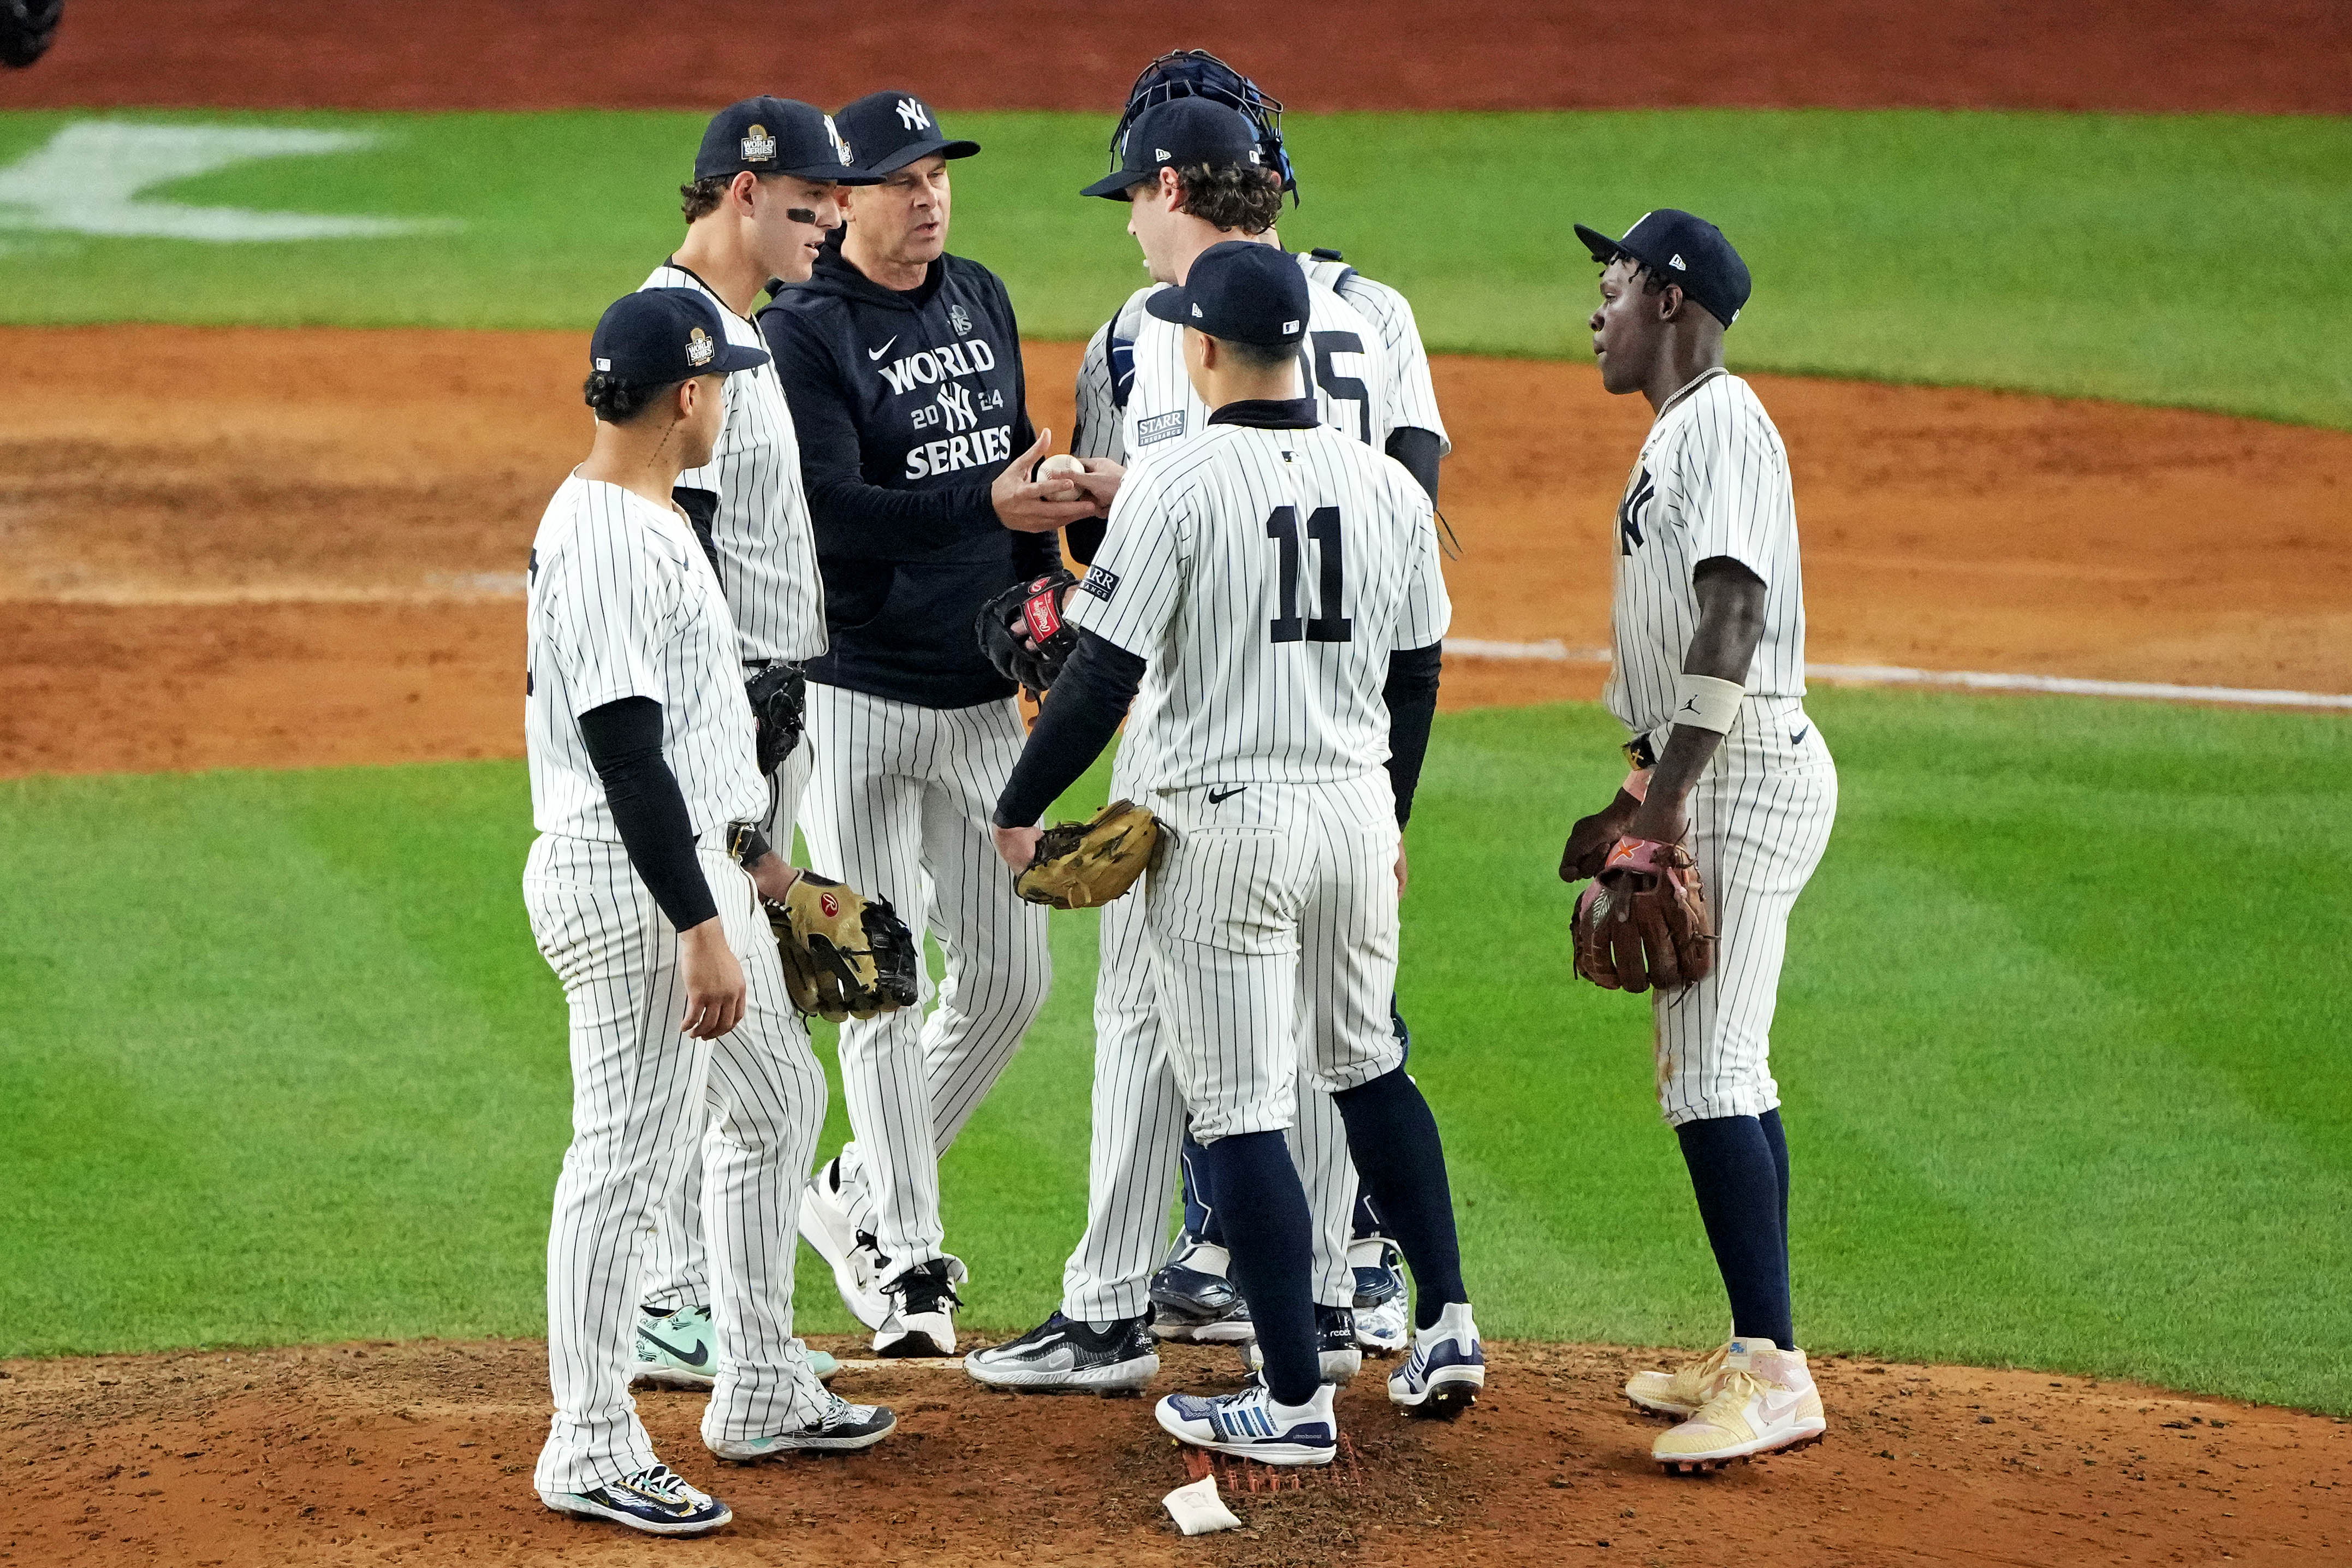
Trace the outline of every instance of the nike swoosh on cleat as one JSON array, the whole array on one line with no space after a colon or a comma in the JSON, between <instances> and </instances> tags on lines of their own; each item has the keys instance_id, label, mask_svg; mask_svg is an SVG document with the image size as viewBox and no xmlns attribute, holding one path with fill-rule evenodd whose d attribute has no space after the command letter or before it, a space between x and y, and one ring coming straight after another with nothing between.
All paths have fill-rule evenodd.
<instances>
[{"instance_id":1,"label":"nike swoosh on cleat","mask_svg":"<svg viewBox=\"0 0 2352 1568\"><path fill-rule=\"evenodd\" d=\"M1767 1424L1775 1424L1786 1418L1801 1404L1803 1397L1802 1394L1790 1394L1785 1401L1776 1401L1769 1396L1759 1401L1759 1414Z\"/></svg>"},{"instance_id":2,"label":"nike swoosh on cleat","mask_svg":"<svg viewBox=\"0 0 2352 1568\"><path fill-rule=\"evenodd\" d=\"M887 341L880 348L867 351L869 361L877 363L880 358L887 353L896 341L896 333L891 339Z\"/></svg>"},{"instance_id":3,"label":"nike swoosh on cleat","mask_svg":"<svg viewBox=\"0 0 2352 1568\"><path fill-rule=\"evenodd\" d=\"M699 1341L696 1342L691 1354L649 1332L640 1330L639 1337L688 1366L699 1369L707 1365L710 1358L709 1350L706 1342Z\"/></svg>"}]
</instances>

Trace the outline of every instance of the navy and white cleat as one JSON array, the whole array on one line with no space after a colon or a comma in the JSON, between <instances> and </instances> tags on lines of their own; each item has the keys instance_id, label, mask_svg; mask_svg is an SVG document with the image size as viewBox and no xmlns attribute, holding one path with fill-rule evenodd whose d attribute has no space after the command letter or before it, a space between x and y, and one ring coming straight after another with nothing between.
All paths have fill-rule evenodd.
<instances>
[{"instance_id":1,"label":"navy and white cleat","mask_svg":"<svg viewBox=\"0 0 2352 1568\"><path fill-rule=\"evenodd\" d=\"M1318 1303L1315 1308L1315 1325L1320 1379L1326 1384L1345 1385L1362 1369L1362 1351L1359 1343L1355 1312L1349 1308L1333 1308ZM1243 1349L1244 1359L1252 1373L1262 1371L1263 1358L1259 1343L1255 1339Z\"/></svg>"},{"instance_id":2,"label":"navy and white cleat","mask_svg":"<svg viewBox=\"0 0 2352 1568\"><path fill-rule=\"evenodd\" d=\"M752 1463L801 1452L852 1452L873 1447L895 1431L896 1415L887 1407L851 1404L828 1391L820 1390L824 1402L816 1419L797 1430L746 1439L730 1439L706 1444L717 1458L738 1463Z\"/></svg>"},{"instance_id":3,"label":"navy and white cleat","mask_svg":"<svg viewBox=\"0 0 2352 1568\"><path fill-rule=\"evenodd\" d=\"M1239 1393L1218 1396L1171 1394L1159 1401L1154 1413L1160 1426L1181 1443L1276 1466L1318 1466L1330 1463L1337 1453L1337 1428L1333 1407L1334 1392L1330 1384L1320 1384L1303 1414L1286 1420L1278 1415L1264 1384L1255 1384Z\"/></svg>"},{"instance_id":4,"label":"navy and white cleat","mask_svg":"<svg viewBox=\"0 0 2352 1568\"><path fill-rule=\"evenodd\" d=\"M1168 1258L1150 1279L1149 1293L1153 1310L1151 1331L1156 1338L1171 1342L1237 1343L1255 1338L1246 1304L1228 1279L1229 1255L1226 1248L1189 1234L1181 1234Z\"/></svg>"},{"instance_id":5,"label":"navy and white cleat","mask_svg":"<svg viewBox=\"0 0 2352 1568\"><path fill-rule=\"evenodd\" d=\"M1142 1317L1114 1321L1099 1331L1056 1310L1039 1327L1003 1345L973 1351L964 1358L964 1368L974 1380L992 1387L1039 1393L1132 1394L1140 1391L1160 1372L1160 1359Z\"/></svg>"},{"instance_id":6,"label":"navy and white cleat","mask_svg":"<svg viewBox=\"0 0 2352 1568\"><path fill-rule=\"evenodd\" d=\"M571 1517L611 1521L649 1534L681 1537L704 1535L730 1524L733 1516L729 1506L690 1486L664 1465L657 1464L621 1480L578 1493L541 1492L540 1497L547 1508Z\"/></svg>"},{"instance_id":7,"label":"navy and white cleat","mask_svg":"<svg viewBox=\"0 0 2352 1568\"><path fill-rule=\"evenodd\" d=\"M1454 1415L1471 1405L1486 1382L1483 1350L1469 1304L1464 1303L1448 1303L1436 1325L1415 1331L1411 1352L1404 1364L1389 1376L1389 1392L1392 1404L1424 1414Z\"/></svg>"}]
</instances>

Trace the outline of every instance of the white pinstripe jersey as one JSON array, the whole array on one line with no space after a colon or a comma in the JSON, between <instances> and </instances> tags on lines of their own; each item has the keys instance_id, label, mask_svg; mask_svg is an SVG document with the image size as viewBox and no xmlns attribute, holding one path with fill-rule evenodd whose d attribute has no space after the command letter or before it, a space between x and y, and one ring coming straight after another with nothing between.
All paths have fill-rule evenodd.
<instances>
[{"instance_id":1,"label":"white pinstripe jersey","mask_svg":"<svg viewBox=\"0 0 2352 1568\"><path fill-rule=\"evenodd\" d=\"M525 728L534 821L539 832L618 842L620 837L577 721L580 715L624 698L647 697L663 708L663 755L677 781L696 832L713 847L728 821L757 818L767 809L767 789L754 761L754 722L744 690L735 627L706 555L683 516L614 484L583 479L575 471L551 500L533 542L527 602L528 676Z\"/></svg>"},{"instance_id":2,"label":"white pinstripe jersey","mask_svg":"<svg viewBox=\"0 0 2352 1568\"><path fill-rule=\"evenodd\" d=\"M1748 383L1720 369L1703 375L1666 402L1648 434L1618 509L1612 614L1614 661L1604 696L1611 711L1634 732L1646 732L1670 721L1677 680L1701 615L1692 574L1706 560L1726 556L1745 565L1767 584L1763 632L1744 684L1750 697L1801 697L1804 693L1804 622L1799 544L1787 455L1781 437Z\"/></svg>"},{"instance_id":3,"label":"white pinstripe jersey","mask_svg":"<svg viewBox=\"0 0 2352 1568\"><path fill-rule=\"evenodd\" d=\"M1383 343L1396 388L1391 428L1418 427L1439 436L1441 455L1451 452L1451 444L1439 412L1428 358L1411 304L1401 290L1366 277L1342 261L1299 253L1296 258L1310 281L1330 289L1373 324Z\"/></svg>"},{"instance_id":4,"label":"white pinstripe jersey","mask_svg":"<svg viewBox=\"0 0 2352 1568\"><path fill-rule=\"evenodd\" d=\"M741 661L814 658L827 647L823 590L794 428L777 370L771 363L727 375L723 387L725 426L709 464L680 474L678 487L711 491L719 499L711 531L728 598L740 635ZM667 263L655 268L641 288L698 289L717 305L730 343L768 352L756 325L737 314L689 270Z\"/></svg>"},{"instance_id":5,"label":"white pinstripe jersey","mask_svg":"<svg viewBox=\"0 0 2352 1568\"><path fill-rule=\"evenodd\" d=\"M1181 326L1150 315L1142 301L1164 283L1137 291L1089 342L1081 363L1072 453L1080 458L1107 458L1129 466L1206 427L1209 411L1193 390L1184 365ZM1360 312L1310 278L1307 335L1300 349L1321 419L1333 427L1381 451L1399 423L1401 395L1381 333Z\"/></svg>"},{"instance_id":6,"label":"white pinstripe jersey","mask_svg":"<svg viewBox=\"0 0 2352 1568\"><path fill-rule=\"evenodd\" d=\"M1389 756L1385 685L1391 652L1438 642L1451 619L1428 497L1402 465L1326 426L1272 429L1221 423L1132 468L1115 500L1103 545L1064 611L1066 619L1149 661L1125 745L1141 744L1146 761L1131 776L1140 788L1174 789L1219 783L1334 781L1378 769Z\"/></svg>"}]
</instances>

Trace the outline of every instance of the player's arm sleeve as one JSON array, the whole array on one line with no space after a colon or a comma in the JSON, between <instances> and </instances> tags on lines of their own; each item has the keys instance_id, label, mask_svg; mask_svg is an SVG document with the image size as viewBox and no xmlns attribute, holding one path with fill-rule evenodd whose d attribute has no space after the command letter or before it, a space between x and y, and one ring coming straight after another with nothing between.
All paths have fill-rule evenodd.
<instances>
[{"instance_id":1,"label":"player's arm sleeve","mask_svg":"<svg viewBox=\"0 0 2352 1568\"><path fill-rule=\"evenodd\" d=\"M1040 708L1039 720L998 800L992 818L997 826L1018 827L1034 826L1055 799L1074 784L1109 743L1138 692L1147 662L1091 632L1084 632Z\"/></svg>"},{"instance_id":2,"label":"player's arm sleeve","mask_svg":"<svg viewBox=\"0 0 2352 1568\"><path fill-rule=\"evenodd\" d=\"M1095 634L1131 654L1148 660L1161 647L1184 596L1184 559L1190 536L1181 505L1168 494L1150 464L1139 473L1131 473L1113 504L1103 544L1076 586L1069 592L1063 612L1066 624Z\"/></svg>"},{"instance_id":3,"label":"player's arm sleeve","mask_svg":"<svg viewBox=\"0 0 2352 1568\"><path fill-rule=\"evenodd\" d=\"M1693 412L1689 432L1678 447L1664 509L1669 523L1685 530L1690 540L1688 558L1695 566L1718 557L1735 560L1765 584L1770 584L1773 555L1770 535L1775 521L1794 513L1784 456L1766 417L1750 397L1711 396Z\"/></svg>"},{"instance_id":4,"label":"player's arm sleeve","mask_svg":"<svg viewBox=\"0 0 2352 1568\"><path fill-rule=\"evenodd\" d=\"M633 868L675 928L683 932L718 914L712 893L696 856L696 837L682 791L662 753L663 710L658 702L640 695L604 704L577 716L583 744L604 788L612 814Z\"/></svg>"},{"instance_id":5,"label":"player's arm sleeve","mask_svg":"<svg viewBox=\"0 0 2352 1568\"><path fill-rule=\"evenodd\" d=\"M1382 692L1390 716L1389 757L1385 765L1391 780L1400 828L1409 820L1431 731L1442 668L1442 642L1423 647L1392 651Z\"/></svg>"},{"instance_id":6,"label":"player's arm sleeve","mask_svg":"<svg viewBox=\"0 0 2352 1568\"><path fill-rule=\"evenodd\" d=\"M794 310L772 307L760 316L760 325L783 384L796 435L814 533L820 553L836 558L900 561L953 545L977 522L997 525L990 493L995 470L975 470L983 477L955 485L915 490L890 489L869 482L865 468L864 445L830 345Z\"/></svg>"},{"instance_id":7,"label":"player's arm sleeve","mask_svg":"<svg viewBox=\"0 0 2352 1568\"><path fill-rule=\"evenodd\" d=\"M1093 334L1082 356L1076 384L1076 414L1070 451L1080 458L1105 458L1125 464L1122 411L1116 397L1113 361L1114 318ZM1090 563L1102 543L1108 523L1103 520L1085 520L1065 528L1063 536L1072 557L1081 563Z\"/></svg>"},{"instance_id":8,"label":"player's arm sleeve","mask_svg":"<svg viewBox=\"0 0 2352 1568\"><path fill-rule=\"evenodd\" d=\"M1404 427L1394 430L1389 437L1386 452L1408 471L1421 486L1433 505L1437 502L1441 459L1444 450L1443 438L1435 433L1421 427Z\"/></svg>"}]
</instances>

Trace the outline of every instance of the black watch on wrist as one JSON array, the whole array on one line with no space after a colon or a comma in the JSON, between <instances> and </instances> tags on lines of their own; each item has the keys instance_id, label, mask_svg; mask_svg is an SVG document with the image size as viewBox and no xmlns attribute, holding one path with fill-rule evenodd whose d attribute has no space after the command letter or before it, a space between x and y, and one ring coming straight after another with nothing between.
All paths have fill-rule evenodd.
<instances>
[{"instance_id":1,"label":"black watch on wrist","mask_svg":"<svg viewBox=\"0 0 2352 1568\"><path fill-rule=\"evenodd\" d=\"M729 857L748 871L772 850L759 824L747 821L736 821L728 824L726 844Z\"/></svg>"}]
</instances>

